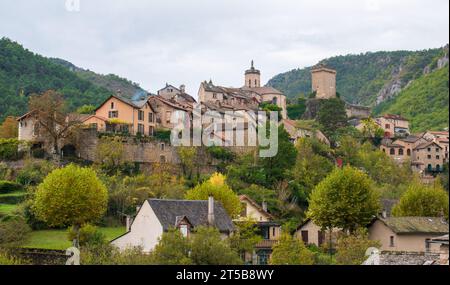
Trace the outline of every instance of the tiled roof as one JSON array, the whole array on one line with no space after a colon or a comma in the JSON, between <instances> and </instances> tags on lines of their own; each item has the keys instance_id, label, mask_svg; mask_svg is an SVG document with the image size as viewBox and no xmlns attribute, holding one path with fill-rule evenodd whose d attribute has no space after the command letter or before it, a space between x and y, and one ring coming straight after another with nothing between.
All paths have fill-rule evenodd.
<instances>
[{"instance_id":1,"label":"tiled roof","mask_svg":"<svg viewBox=\"0 0 450 285\"><path fill-rule=\"evenodd\" d=\"M393 231L398 234L426 233L439 234L447 234L449 231L449 225L443 218L437 217L389 217L385 219L381 218L380 219L383 223Z\"/></svg>"},{"instance_id":2,"label":"tiled roof","mask_svg":"<svg viewBox=\"0 0 450 285\"><path fill-rule=\"evenodd\" d=\"M442 149L443 148L436 143L434 142L425 142L427 143L423 143L414 148L415 149L423 149L428 147L432 145L436 145L438 147Z\"/></svg>"},{"instance_id":3,"label":"tiled roof","mask_svg":"<svg viewBox=\"0 0 450 285\"><path fill-rule=\"evenodd\" d=\"M392 114L386 114L381 117L388 119L401 120L408 121L408 120L400 115Z\"/></svg>"},{"instance_id":4,"label":"tiled roof","mask_svg":"<svg viewBox=\"0 0 450 285\"><path fill-rule=\"evenodd\" d=\"M208 226L208 201L173 200L167 200L149 199L148 201L155 214L162 225L164 230L168 230L169 228L174 227L177 221L177 217L185 216L189 220L193 227L204 226ZM219 230L221 232L231 232L235 229L232 221L220 202L215 202L214 207L215 221L215 225Z\"/></svg>"}]
</instances>

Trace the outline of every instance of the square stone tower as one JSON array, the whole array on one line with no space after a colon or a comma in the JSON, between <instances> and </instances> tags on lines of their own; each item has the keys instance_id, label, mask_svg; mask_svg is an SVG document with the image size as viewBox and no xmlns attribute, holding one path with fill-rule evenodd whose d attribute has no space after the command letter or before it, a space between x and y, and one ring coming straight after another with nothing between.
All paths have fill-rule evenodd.
<instances>
[{"instance_id":1,"label":"square stone tower","mask_svg":"<svg viewBox=\"0 0 450 285\"><path fill-rule=\"evenodd\" d=\"M312 69L311 73L312 75L312 91L316 93L316 99L327 99L336 98L336 76L337 72L335 70L325 67L322 63Z\"/></svg>"}]
</instances>

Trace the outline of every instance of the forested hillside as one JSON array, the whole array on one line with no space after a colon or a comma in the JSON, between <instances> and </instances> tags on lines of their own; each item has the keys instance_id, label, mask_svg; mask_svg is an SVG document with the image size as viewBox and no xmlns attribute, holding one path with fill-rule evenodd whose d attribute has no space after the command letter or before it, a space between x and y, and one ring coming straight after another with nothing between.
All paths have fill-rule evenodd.
<instances>
[{"instance_id":1,"label":"forested hillside","mask_svg":"<svg viewBox=\"0 0 450 285\"><path fill-rule=\"evenodd\" d=\"M97 105L119 89L126 95L132 96L135 92L143 90L136 85L125 79L112 75L103 76L77 67L66 61L57 59L50 59L34 53L24 48L19 44L3 37L0 41L0 123L6 117L10 115L19 116L27 111L28 97L34 93L41 93L50 89L58 91L63 94L71 111L83 105Z\"/></svg>"},{"instance_id":2,"label":"forested hillside","mask_svg":"<svg viewBox=\"0 0 450 285\"><path fill-rule=\"evenodd\" d=\"M435 71L429 74L424 75L414 81L394 98L386 101L375 108L374 112L378 114L381 113L388 113L399 114L411 120L412 132L419 132L429 130L440 130L449 126L449 66Z\"/></svg>"},{"instance_id":3,"label":"forested hillside","mask_svg":"<svg viewBox=\"0 0 450 285\"><path fill-rule=\"evenodd\" d=\"M413 80L420 77L425 73L430 72L448 61L448 45L444 48L439 48L420 51L369 52L364 54L354 55L338 56L326 59L319 62L337 70L337 90L346 102L373 106L396 95ZM269 81L268 85L276 88L284 92L290 98L296 98L301 94L309 94L311 91L311 77L310 73L311 67L293 70L276 76Z\"/></svg>"}]
</instances>

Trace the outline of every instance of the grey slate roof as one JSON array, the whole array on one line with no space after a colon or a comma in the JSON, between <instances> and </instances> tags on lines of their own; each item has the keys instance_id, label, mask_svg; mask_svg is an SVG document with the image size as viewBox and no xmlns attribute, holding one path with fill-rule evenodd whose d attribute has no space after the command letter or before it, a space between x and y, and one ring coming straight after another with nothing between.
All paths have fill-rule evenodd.
<instances>
[{"instance_id":1,"label":"grey slate roof","mask_svg":"<svg viewBox=\"0 0 450 285\"><path fill-rule=\"evenodd\" d=\"M169 200L149 199L148 202L162 225L165 231L172 227L175 227L177 221L177 217L185 216L187 218L194 228L198 226L208 226L208 201L173 200ZM223 233L229 233L234 231L234 224L220 202L215 202L214 208L215 218L215 226Z\"/></svg>"}]
</instances>

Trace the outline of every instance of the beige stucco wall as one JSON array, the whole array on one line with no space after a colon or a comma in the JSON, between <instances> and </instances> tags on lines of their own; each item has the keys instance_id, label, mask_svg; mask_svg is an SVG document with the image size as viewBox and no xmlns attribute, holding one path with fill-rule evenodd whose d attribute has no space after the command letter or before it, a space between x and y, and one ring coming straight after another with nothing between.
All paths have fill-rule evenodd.
<instances>
[{"instance_id":1,"label":"beige stucco wall","mask_svg":"<svg viewBox=\"0 0 450 285\"><path fill-rule=\"evenodd\" d=\"M244 200L240 202L243 203L245 203L246 207L246 211L247 215L246 218L249 218L258 222L266 222L270 221L270 218L265 214L258 209L249 202L246 200Z\"/></svg>"},{"instance_id":2,"label":"beige stucco wall","mask_svg":"<svg viewBox=\"0 0 450 285\"><path fill-rule=\"evenodd\" d=\"M384 130L385 134L389 134L389 138L390 136L391 138L395 136L395 128L403 128L408 130L409 132L409 122L404 120L400 120L390 119L384 117L380 117L375 120L378 125Z\"/></svg>"},{"instance_id":3,"label":"beige stucco wall","mask_svg":"<svg viewBox=\"0 0 450 285\"><path fill-rule=\"evenodd\" d=\"M35 120L31 117L27 117L23 119L18 123L18 139L21 141L32 141L36 139L36 136L34 132L35 126Z\"/></svg>"},{"instance_id":4,"label":"beige stucco wall","mask_svg":"<svg viewBox=\"0 0 450 285\"><path fill-rule=\"evenodd\" d=\"M441 234L403 234L399 235L395 233L381 221L377 219L369 228L369 239L381 242L381 251L391 251L414 252L426 252L426 240L434 238L443 235ZM433 252L439 252L439 245L431 244L429 249ZM391 246L390 241L391 236L395 237L394 238L394 246Z\"/></svg>"},{"instance_id":5,"label":"beige stucco wall","mask_svg":"<svg viewBox=\"0 0 450 285\"><path fill-rule=\"evenodd\" d=\"M113 97L104 103L96 112L97 116L109 119L109 111L118 111L118 120L123 121L128 123L132 126L132 130L129 132L136 135L138 131L138 124L142 124L144 127L144 135L149 135L149 127L152 126L156 129L156 123L154 119L153 122L149 122L149 113L154 113L147 103L143 108L139 109L133 107ZM144 116L143 120L139 120L139 110L144 111ZM111 103L114 103L114 108L111 108Z\"/></svg>"},{"instance_id":6,"label":"beige stucco wall","mask_svg":"<svg viewBox=\"0 0 450 285\"><path fill-rule=\"evenodd\" d=\"M319 244L319 232L321 232L321 228L314 223L314 222L310 220L304 225L296 231L294 235L297 239L302 240L302 231L307 231L308 233L308 244L313 244L317 246L321 246ZM328 242L329 236L329 232L325 232L325 238L323 241L324 243ZM337 233L338 231L339 230L335 229L334 228L333 233Z\"/></svg>"},{"instance_id":7,"label":"beige stucco wall","mask_svg":"<svg viewBox=\"0 0 450 285\"><path fill-rule=\"evenodd\" d=\"M336 97L336 73L331 72L326 70L318 70L316 71L312 71L312 91L317 93L315 98L322 99L328 99Z\"/></svg>"},{"instance_id":8,"label":"beige stucco wall","mask_svg":"<svg viewBox=\"0 0 450 285\"><path fill-rule=\"evenodd\" d=\"M121 250L126 250L127 248L134 247L142 246L144 252L151 252L158 243L159 239L163 233L163 228L161 224L157 218L149 203L146 201L139 212L134 221L132 225L129 233L119 238L111 243L113 245L117 247Z\"/></svg>"}]
</instances>

